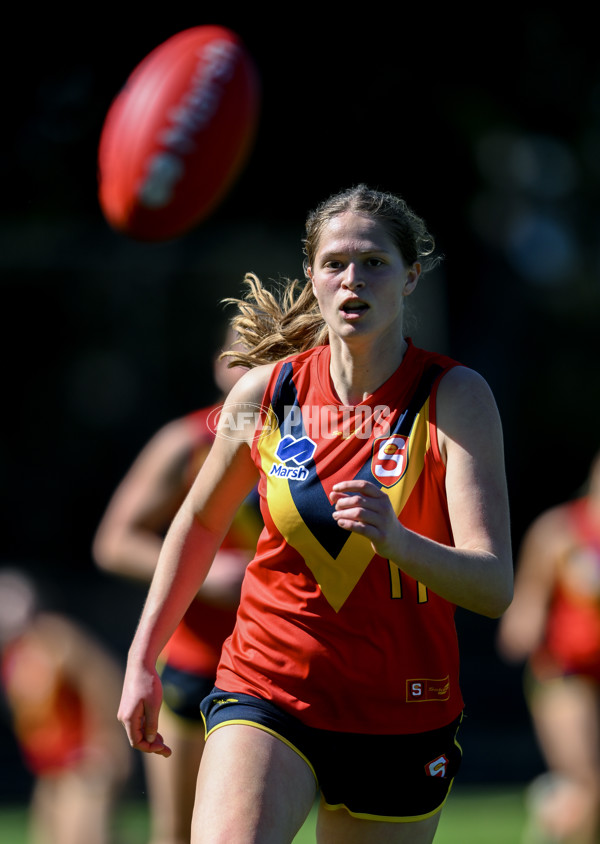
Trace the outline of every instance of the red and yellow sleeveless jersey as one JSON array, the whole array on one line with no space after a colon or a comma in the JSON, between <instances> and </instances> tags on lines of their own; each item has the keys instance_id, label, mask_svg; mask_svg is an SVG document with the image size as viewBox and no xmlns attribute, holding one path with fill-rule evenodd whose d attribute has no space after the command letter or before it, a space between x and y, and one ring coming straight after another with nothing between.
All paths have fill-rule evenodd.
<instances>
[{"instance_id":1,"label":"red and yellow sleeveless jersey","mask_svg":"<svg viewBox=\"0 0 600 844\"><path fill-rule=\"evenodd\" d=\"M74 687L45 645L38 640L38 634L24 634L10 643L3 652L1 662L2 682L12 714L14 730L25 764L35 776L61 771L77 764L85 755L84 723L86 715L80 693Z\"/></svg>"},{"instance_id":2,"label":"red and yellow sleeveless jersey","mask_svg":"<svg viewBox=\"0 0 600 844\"><path fill-rule=\"evenodd\" d=\"M403 525L441 543L453 544L445 491L445 469L438 450L435 419L435 396L440 377L457 362L419 349L410 342L400 367L368 400L353 408L341 408L329 375L330 349L326 345L288 359L275 367L263 400L262 425L251 450L260 472L259 490L265 527L246 573L236 627L225 644L217 676L217 686L230 692L244 692L268 699L312 727L339 731L381 734L412 733L435 729L452 721L464 707L459 684L459 660L454 615L456 607L400 571L397 566L375 554L368 539L341 529L334 520L328 494L337 481L356 478L367 479L385 489Z\"/></svg>"},{"instance_id":3,"label":"red and yellow sleeveless jersey","mask_svg":"<svg viewBox=\"0 0 600 844\"><path fill-rule=\"evenodd\" d=\"M569 674L581 674L600 682L600 523L591 516L587 498L582 498L564 505L571 528L571 540L558 563L557 578L549 609L544 641L536 653L532 656L531 665L534 674L540 679Z\"/></svg>"},{"instance_id":4,"label":"red and yellow sleeveless jersey","mask_svg":"<svg viewBox=\"0 0 600 844\"><path fill-rule=\"evenodd\" d=\"M161 659L175 668L206 677L214 676L218 663L223 642L232 633L236 615L235 608L219 606L197 598L192 603L164 649ZM254 553L258 537L263 526L260 515L257 494L253 494L242 504L221 546L231 552L240 551L240 569L244 566ZM191 431L193 444L186 470L187 486L191 485L212 444L219 405L212 405L189 414L185 420Z\"/></svg>"}]
</instances>

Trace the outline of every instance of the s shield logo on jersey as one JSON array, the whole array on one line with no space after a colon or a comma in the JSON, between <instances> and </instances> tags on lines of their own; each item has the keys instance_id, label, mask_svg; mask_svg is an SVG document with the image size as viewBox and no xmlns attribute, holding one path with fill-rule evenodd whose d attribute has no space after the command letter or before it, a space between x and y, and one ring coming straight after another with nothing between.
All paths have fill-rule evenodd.
<instances>
[{"instance_id":1,"label":"s shield logo on jersey","mask_svg":"<svg viewBox=\"0 0 600 844\"><path fill-rule=\"evenodd\" d=\"M372 473L379 483L387 487L391 487L400 480L406 471L408 463L408 452L409 436L396 435L388 437L378 438L374 441L371 468Z\"/></svg>"}]
</instances>

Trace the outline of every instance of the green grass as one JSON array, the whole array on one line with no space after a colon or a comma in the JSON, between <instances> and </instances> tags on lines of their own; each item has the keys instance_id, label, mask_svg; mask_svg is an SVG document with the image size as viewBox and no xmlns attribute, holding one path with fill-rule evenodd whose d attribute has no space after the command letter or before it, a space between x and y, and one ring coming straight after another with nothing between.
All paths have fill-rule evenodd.
<instances>
[{"instance_id":1,"label":"green grass","mask_svg":"<svg viewBox=\"0 0 600 844\"><path fill-rule=\"evenodd\" d=\"M525 818L522 788L463 788L455 786L442 814L434 844L520 844ZM294 844L315 844L315 832L316 814L313 810L302 829L295 838Z\"/></svg>"},{"instance_id":2,"label":"green grass","mask_svg":"<svg viewBox=\"0 0 600 844\"><path fill-rule=\"evenodd\" d=\"M522 831L525 819L522 788L473 788L456 786L444 809L434 844L520 844ZM147 840L148 826L145 806L130 802L120 809L115 820L115 844L145 844ZM26 809L22 807L0 807L0 839L3 844L28 844L26 836ZM312 812L293 844L315 844L316 813Z\"/></svg>"},{"instance_id":3,"label":"green grass","mask_svg":"<svg viewBox=\"0 0 600 844\"><path fill-rule=\"evenodd\" d=\"M443 811L434 844L520 844L525 823L525 813L523 788L461 788L456 785Z\"/></svg>"}]
</instances>

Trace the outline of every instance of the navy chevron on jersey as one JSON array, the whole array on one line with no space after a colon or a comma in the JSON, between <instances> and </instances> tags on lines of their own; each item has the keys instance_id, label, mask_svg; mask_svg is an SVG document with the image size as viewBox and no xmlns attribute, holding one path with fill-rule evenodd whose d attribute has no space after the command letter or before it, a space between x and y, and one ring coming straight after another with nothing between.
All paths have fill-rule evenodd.
<instances>
[{"instance_id":1,"label":"navy chevron on jersey","mask_svg":"<svg viewBox=\"0 0 600 844\"><path fill-rule=\"evenodd\" d=\"M251 452L260 472L259 488L264 526L255 557L247 569L235 630L224 646L216 684L221 688L266 697L314 728L367 733L409 733L435 729L452 721L464 707L458 681L459 667L453 605L401 572L398 567L375 554L369 540L338 527L328 495L336 481L359 478L369 480L386 491L403 525L436 541L453 544L445 491L445 469L438 450L435 420L435 396L440 377L457 362L422 350L409 343L400 367L374 394L357 406L342 407L330 381L330 347L321 346L276 365L263 399L262 427Z\"/></svg>"}]
</instances>

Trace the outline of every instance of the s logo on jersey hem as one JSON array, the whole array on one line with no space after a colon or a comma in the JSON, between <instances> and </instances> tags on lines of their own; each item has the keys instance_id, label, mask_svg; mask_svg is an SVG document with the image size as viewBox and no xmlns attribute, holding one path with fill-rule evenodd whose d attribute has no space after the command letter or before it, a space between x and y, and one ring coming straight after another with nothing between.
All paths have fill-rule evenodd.
<instances>
[{"instance_id":1,"label":"s logo on jersey hem","mask_svg":"<svg viewBox=\"0 0 600 844\"><path fill-rule=\"evenodd\" d=\"M438 679L418 678L406 680L406 702L420 702L447 701L450 697L450 689L449 674L445 678Z\"/></svg>"}]
</instances>

